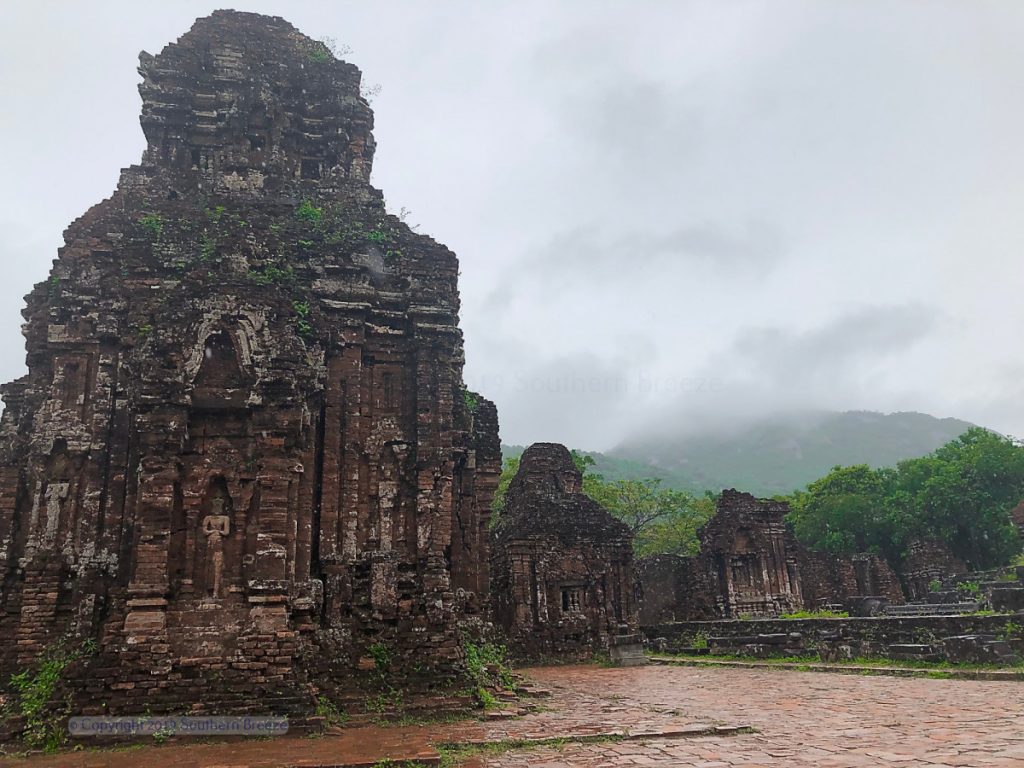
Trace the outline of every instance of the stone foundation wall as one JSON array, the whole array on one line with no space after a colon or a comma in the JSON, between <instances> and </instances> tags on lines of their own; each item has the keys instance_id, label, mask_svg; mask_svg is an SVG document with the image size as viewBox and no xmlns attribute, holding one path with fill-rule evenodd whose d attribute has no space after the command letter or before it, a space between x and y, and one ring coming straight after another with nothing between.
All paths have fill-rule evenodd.
<instances>
[{"instance_id":1,"label":"stone foundation wall","mask_svg":"<svg viewBox=\"0 0 1024 768\"><path fill-rule=\"evenodd\" d=\"M752 655L764 657L817 656L827 660L840 660L861 657L890 657L892 645L930 646L935 653L941 654L944 640L951 637L970 636L1007 639L1018 653L1024 652L1024 613L990 616L941 616L820 619L674 622L642 627L649 647L669 653L679 653L697 646L707 647L710 653Z\"/></svg>"}]
</instances>

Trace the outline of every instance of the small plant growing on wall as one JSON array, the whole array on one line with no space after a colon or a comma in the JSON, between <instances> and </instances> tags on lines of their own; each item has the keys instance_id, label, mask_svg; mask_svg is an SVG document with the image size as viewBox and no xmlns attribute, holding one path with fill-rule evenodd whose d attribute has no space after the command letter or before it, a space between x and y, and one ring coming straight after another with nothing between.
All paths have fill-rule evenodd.
<instances>
[{"instance_id":1,"label":"small plant growing on wall","mask_svg":"<svg viewBox=\"0 0 1024 768\"><path fill-rule=\"evenodd\" d=\"M319 207L314 206L312 202L308 199L302 201L295 211L295 217L303 221L314 223L321 221L323 214L323 209Z\"/></svg>"},{"instance_id":2,"label":"small plant growing on wall","mask_svg":"<svg viewBox=\"0 0 1024 768\"><path fill-rule=\"evenodd\" d=\"M479 401L478 397L467 389L463 389L462 392L464 405L468 412L472 414L475 413L479 406Z\"/></svg>"},{"instance_id":3,"label":"small plant growing on wall","mask_svg":"<svg viewBox=\"0 0 1024 768\"><path fill-rule=\"evenodd\" d=\"M162 217L156 214L147 214L140 219L140 225L149 232L152 237L157 238L161 236L163 230L164 224Z\"/></svg>"},{"instance_id":4,"label":"small plant growing on wall","mask_svg":"<svg viewBox=\"0 0 1024 768\"><path fill-rule=\"evenodd\" d=\"M491 643L478 644L467 640L463 644L467 670L474 683L474 697L479 705L485 709L493 708L498 702L489 689L495 686L507 689L515 689L515 677L512 671L506 647Z\"/></svg>"},{"instance_id":5,"label":"small plant growing on wall","mask_svg":"<svg viewBox=\"0 0 1024 768\"><path fill-rule=\"evenodd\" d=\"M958 585L958 591L967 596L975 598L979 597L981 593L981 587L977 582L967 581L968 582L963 582Z\"/></svg>"},{"instance_id":6,"label":"small plant growing on wall","mask_svg":"<svg viewBox=\"0 0 1024 768\"><path fill-rule=\"evenodd\" d=\"M376 670L382 681L386 679L391 667L391 656L390 651L387 645L381 642L377 642L369 646L368 653L374 662Z\"/></svg>"}]
</instances>

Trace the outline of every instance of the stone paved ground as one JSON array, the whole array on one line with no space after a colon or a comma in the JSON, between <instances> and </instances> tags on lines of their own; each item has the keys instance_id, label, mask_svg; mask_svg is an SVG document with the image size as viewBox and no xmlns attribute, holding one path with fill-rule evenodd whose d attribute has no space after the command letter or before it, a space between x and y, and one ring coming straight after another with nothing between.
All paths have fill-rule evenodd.
<instances>
[{"instance_id":1,"label":"stone paved ground","mask_svg":"<svg viewBox=\"0 0 1024 768\"><path fill-rule=\"evenodd\" d=\"M633 733L679 733L701 724L755 727L757 733L681 738L652 737L641 740L522 750L473 760L475 768L632 768L636 766L699 766L706 768L815 766L819 768L921 766L1024 767L1024 685L1012 682L963 681L723 668L659 667L608 669L593 666L529 669L527 675L554 693L542 711L514 720L432 726L346 729L319 739L286 738L260 742L168 745L116 752L90 751L24 760L0 761L0 765L58 768L132 768L157 764L166 768L259 768L371 765L382 757L436 756L430 745L448 741L498 741L504 738L544 738L591 735L624 730Z\"/></svg>"},{"instance_id":2,"label":"stone paved ground","mask_svg":"<svg viewBox=\"0 0 1024 768\"><path fill-rule=\"evenodd\" d=\"M1016 683L837 675L768 670L649 667L638 669L602 669L575 667L532 670L530 676L554 690L558 699L579 697L579 709L592 706L597 700L623 707L629 716L664 714L690 721L708 720L751 724L759 733L738 736L582 745L512 753L478 762L489 768L596 768L600 766L699 766L706 768L772 766L833 768L879 766L968 766L972 768L1024 766L1024 687Z\"/></svg>"}]
</instances>

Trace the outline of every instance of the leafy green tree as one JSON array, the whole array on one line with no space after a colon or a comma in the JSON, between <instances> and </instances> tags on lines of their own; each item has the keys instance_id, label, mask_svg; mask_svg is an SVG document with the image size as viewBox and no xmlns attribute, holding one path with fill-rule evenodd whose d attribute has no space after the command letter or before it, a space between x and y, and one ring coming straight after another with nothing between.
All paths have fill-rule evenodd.
<instances>
[{"instance_id":1,"label":"leafy green tree","mask_svg":"<svg viewBox=\"0 0 1024 768\"><path fill-rule=\"evenodd\" d=\"M899 470L902 486L918 531L944 541L958 557L974 568L988 568L1004 564L1020 551L1020 540L1008 513L1024 498L1024 446L1015 441L980 428L974 428L929 456L900 463Z\"/></svg>"},{"instance_id":2,"label":"leafy green tree","mask_svg":"<svg viewBox=\"0 0 1024 768\"><path fill-rule=\"evenodd\" d=\"M634 537L634 550L639 557L660 553L694 554L698 548L697 530L713 513L714 501L707 499L696 499L687 492L661 487L660 479L625 480L606 482L600 475L586 474L584 478L584 491L628 526Z\"/></svg>"},{"instance_id":3,"label":"leafy green tree","mask_svg":"<svg viewBox=\"0 0 1024 768\"><path fill-rule=\"evenodd\" d=\"M828 474L810 484L805 492L797 493L793 499L790 519L798 537L811 547L838 553L847 553L871 551L882 552L893 549L895 533L889 524L886 501L893 488L894 474L893 470L874 470L864 464L847 467L836 467Z\"/></svg>"},{"instance_id":4,"label":"leafy green tree","mask_svg":"<svg viewBox=\"0 0 1024 768\"><path fill-rule=\"evenodd\" d=\"M896 469L875 470L865 465L838 467L793 497L791 520L797 536L809 546L841 553L870 551L882 554L895 566L903 556L907 544L915 538L934 538L946 544L952 552L974 568L988 568L1007 563L1020 549L1020 542L1008 512L1024 498L1024 447L1015 441L976 427L929 455L900 463Z\"/></svg>"},{"instance_id":5,"label":"leafy green tree","mask_svg":"<svg viewBox=\"0 0 1024 768\"><path fill-rule=\"evenodd\" d=\"M703 497L688 498L686 505L678 507L672 513L653 523L637 535L634 541L634 550L638 557L644 557L656 554L675 554L683 556L693 556L699 552L698 530L714 516L716 501L714 496L708 495Z\"/></svg>"}]
</instances>

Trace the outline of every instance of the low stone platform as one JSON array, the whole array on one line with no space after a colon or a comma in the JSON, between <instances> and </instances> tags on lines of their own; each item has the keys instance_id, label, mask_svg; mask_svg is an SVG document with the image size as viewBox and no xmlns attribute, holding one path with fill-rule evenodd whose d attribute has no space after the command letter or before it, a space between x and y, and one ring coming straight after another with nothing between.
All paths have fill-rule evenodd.
<instances>
[{"instance_id":1,"label":"low stone platform","mask_svg":"<svg viewBox=\"0 0 1024 768\"><path fill-rule=\"evenodd\" d=\"M823 662L840 663L858 658L906 658L957 663L995 663L1008 667L1024 655L1024 614L972 614L952 616L889 616L833 618L727 620L708 622L672 622L642 628L650 649L667 654L680 654L700 646L709 648L711 655L740 656L761 658L818 656Z\"/></svg>"}]
</instances>

